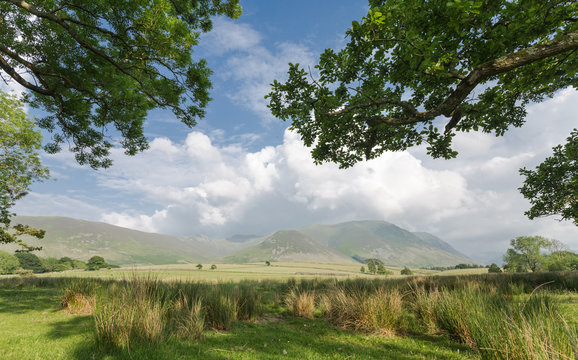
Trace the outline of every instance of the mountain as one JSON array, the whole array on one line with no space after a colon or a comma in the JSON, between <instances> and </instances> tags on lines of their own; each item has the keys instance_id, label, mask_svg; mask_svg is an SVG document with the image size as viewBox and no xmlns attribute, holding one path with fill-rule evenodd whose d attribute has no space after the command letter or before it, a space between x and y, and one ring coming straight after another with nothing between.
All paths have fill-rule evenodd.
<instances>
[{"instance_id":1,"label":"mountain","mask_svg":"<svg viewBox=\"0 0 578 360\"><path fill-rule=\"evenodd\" d=\"M35 253L42 257L62 257L66 256L77 259L86 260L95 255L104 257L107 262L120 265L138 265L181 263L197 263L209 259L201 250L199 245L192 241L171 236L138 231L103 223L80 220L63 217L38 217L18 216L13 220L13 224L21 223L46 230L44 239L37 241L27 241L33 245L42 246L44 249Z\"/></svg>"},{"instance_id":2,"label":"mountain","mask_svg":"<svg viewBox=\"0 0 578 360\"><path fill-rule=\"evenodd\" d=\"M349 262L371 258L381 259L386 265L419 267L436 266L449 266L472 261L445 242L431 234L418 232L413 233L385 221L356 221L330 225L311 225L299 229L278 231L267 236L237 235L227 239L213 239L203 235L196 235L182 238L133 230L108 224L61 217L33 217L19 216L14 219L13 224L22 223L46 230L46 237L40 241L29 240L30 244L44 247L37 255L44 257L68 257L85 260L95 255L103 256L107 262L120 265L136 265L186 263L200 263L212 261L237 262L288 261L333 262ZM12 245L4 245L2 249L8 251L17 249Z\"/></svg>"},{"instance_id":3,"label":"mountain","mask_svg":"<svg viewBox=\"0 0 578 360\"><path fill-rule=\"evenodd\" d=\"M353 260L320 243L304 233L294 230L278 231L268 236L261 239L258 244L247 248L224 258L224 262L261 262L269 260L280 261L330 262L351 262Z\"/></svg>"},{"instance_id":4,"label":"mountain","mask_svg":"<svg viewBox=\"0 0 578 360\"><path fill-rule=\"evenodd\" d=\"M348 257L357 258L378 258L388 265L420 267L435 266L450 266L462 263L471 263L472 261L445 242L431 234L419 232L413 233L385 221L353 221L332 225L311 225L298 230L304 234Z\"/></svg>"}]
</instances>

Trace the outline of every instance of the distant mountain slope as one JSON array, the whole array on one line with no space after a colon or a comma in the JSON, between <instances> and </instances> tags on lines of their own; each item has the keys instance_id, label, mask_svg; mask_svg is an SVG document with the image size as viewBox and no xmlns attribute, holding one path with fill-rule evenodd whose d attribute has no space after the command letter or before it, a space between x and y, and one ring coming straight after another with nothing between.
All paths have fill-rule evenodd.
<instances>
[{"instance_id":1,"label":"distant mountain slope","mask_svg":"<svg viewBox=\"0 0 578 360\"><path fill-rule=\"evenodd\" d=\"M471 263L472 261L439 238L427 233L413 233L387 222L381 221L354 221L332 225L311 225L298 230L303 233L308 235L317 241L349 257L376 258L380 259L389 265L421 267L430 266L449 266L461 263Z\"/></svg>"},{"instance_id":2,"label":"distant mountain slope","mask_svg":"<svg viewBox=\"0 0 578 360\"><path fill-rule=\"evenodd\" d=\"M120 265L141 264L165 264L187 262L197 263L207 259L194 242L188 242L184 239L165 235L142 232L98 222L93 222L62 217L36 217L18 216L12 223L21 223L46 230L45 239L33 243L43 247L37 254L44 257L60 257L67 256L78 259L86 260L95 255L103 256L107 262Z\"/></svg>"},{"instance_id":3,"label":"distant mountain slope","mask_svg":"<svg viewBox=\"0 0 578 360\"><path fill-rule=\"evenodd\" d=\"M269 260L280 261L300 261L323 262L351 262L351 259L320 243L305 234L295 230L289 230L287 231L278 231L264 238L256 245L249 247L223 259L226 262L261 262Z\"/></svg>"}]
</instances>

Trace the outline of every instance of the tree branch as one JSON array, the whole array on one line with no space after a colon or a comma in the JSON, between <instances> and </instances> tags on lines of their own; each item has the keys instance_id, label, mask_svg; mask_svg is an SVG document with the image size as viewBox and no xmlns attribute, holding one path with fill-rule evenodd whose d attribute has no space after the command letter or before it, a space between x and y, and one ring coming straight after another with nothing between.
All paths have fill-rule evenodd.
<instances>
[{"instance_id":1,"label":"tree branch","mask_svg":"<svg viewBox=\"0 0 578 360\"><path fill-rule=\"evenodd\" d=\"M459 120L459 111L456 112L457 107L462 103L476 86L492 77L531 63L578 49L578 31L574 31L556 38L518 51L512 54L498 58L476 66L471 72L460 81L453 92L438 106L424 112L420 112L410 103L395 99L384 99L346 106L339 110L327 113L327 115L339 115L361 109L389 104L402 108L409 115L397 118L380 115L373 118L374 126L384 124L396 126L417 123L432 120L441 115L448 117L453 117L449 124L448 132Z\"/></svg>"}]
</instances>

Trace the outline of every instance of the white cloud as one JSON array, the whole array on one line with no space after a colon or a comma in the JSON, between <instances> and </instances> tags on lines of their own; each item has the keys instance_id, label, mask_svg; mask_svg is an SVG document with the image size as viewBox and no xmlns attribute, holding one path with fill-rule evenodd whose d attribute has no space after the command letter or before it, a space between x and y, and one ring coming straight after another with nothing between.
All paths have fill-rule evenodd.
<instances>
[{"instance_id":1,"label":"white cloud","mask_svg":"<svg viewBox=\"0 0 578 360\"><path fill-rule=\"evenodd\" d=\"M267 102L263 97L270 92L270 84L275 80L285 80L288 69L288 63L298 63L305 67L310 66L312 69L316 59L309 48L301 44L282 42L275 44L274 50L270 50L263 45L262 36L249 25L218 18L215 22L214 29L203 38L203 47L207 49L208 55L221 55L228 53L227 59L222 67L216 71L217 75L233 89L227 94L231 100L256 113L265 122L273 120L266 106Z\"/></svg>"}]
</instances>

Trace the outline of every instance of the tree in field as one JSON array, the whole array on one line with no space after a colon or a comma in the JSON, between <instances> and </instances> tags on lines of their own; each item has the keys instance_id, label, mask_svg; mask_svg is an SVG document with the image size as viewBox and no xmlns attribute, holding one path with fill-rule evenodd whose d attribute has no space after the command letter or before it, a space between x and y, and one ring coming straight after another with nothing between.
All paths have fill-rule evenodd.
<instances>
[{"instance_id":1,"label":"tree in field","mask_svg":"<svg viewBox=\"0 0 578 360\"><path fill-rule=\"evenodd\" d=\"M371 260L368 260L367 262L368 268L368 272L372 274L376 274L377 272L377 267L375 262Z\"/></svg>"},{"instance_id":2,"label":"tree in field","mask_svg":"<svg viewBox=\"0 0 578 360\"><path fill-rule=\"evenodd\" d=\"M92 256L87 262L87 270L94 271L94 270L98 270L102 268L106 268L108 265L103 257L99 256Z\"/></svg>"},{"instance_id":3,"label":"tree in field","mask_svg":"<svg viewBox=\"0 0 578 360\"><path fill-rule=\"evenodd\" d=\"M143 133L143 123L149 111L156 108L169 109L188 126L194 126L198 118L204 117L204 109L209 99L210 77L211 72L204 59L193 60L192 53L201 33L211 30L211 16L222 15L237 18L240 14L239 0L118 0L73 1L55 0L0 0L0 76L5 80L13 80L30 91L24 99L31 105L45 110L48 115L38 121L38 125L53 134L51 142L45 147L48 152L59 152L62 142L69 141L79 163L97 168L111 165L108 155L112 145L108 131L113 129L122 137L120 142L126 153L132 155L147 148L147 141Z\"/></svg>"},{"instance_id":4,"label":"tree in field","mask_svg":"<svg viewBox=\"0 0 578 360\"><path fill-rule=\"evenodd\" d=\"M199 269L197 270L202 270L203 266L203 265L199 263L200 264L198 264L195 266Z\"/></svg>"},{"instance_id":5,"label":"tree in field","mask_svg":"<svg viewBox=\"0 0 578 360\"><path fill-rule=\"evenodd\" d=\"M269 261L265 261L266 266L271 266L271 262Z\"/></svg>"},{"instance_id":6,"label":"tree in field","mask_svg":"<svg viewBox=\"0 0 578 360\"><path fill-rule=\"evenodd\" d=\"M409 268L408 267L404 267L401 271L401 275L413 275L413 271Z\"/></svg>"},{"instance_id":7,"label":"tree in field","mask_svg":"<svg viewBox=\"0 0 578 360\"><path fill-rule=\"evenodd\" d=\"M365 273L366 271L365 267L363 266L361 266L360 271L361 273Z\"/></svg>"},{"instance_id":8,"label":"tree in field","mask_svg":"<svg viewBox=\"0 0 578 360\"><path fill-rule=\"evenodd\" d=\"M520 1L498 0L369 0L370 12L360 21L354 21L347 32L348 44L338 52L328 49L320 56L315 72L290 63L287 82L274 81L268 97L270 110L274 116L292 122L291 128L299 134L306 146L312 147L312 156L316 163L335 162L345 169L362 160L374 159L386 151L400 151L426 143L428 154L435 158L453 158L458 154L452 147L452 140L457 132L481 131L501 136L511 127L524 125L527 105L551 97L558 90L577 85L576 70L578 59L578 2L565 0L534 0ZM545 163L546 169L554 164Z\"/></svg>"},{"instance_id":9,"label":"tree in field","mask_svg":"<svg viewBox=\"0 0 578 360\"><path fill-rule=\"evenodd\" d=\"M493 263L488 267L488 273L502 273L502 271L500 267L497 264Z\"/></svg>"},{"instance_id":10,"label":"tree in field","mask_svg":"<svg viewBox=\"0 0 578 360\"><path fill-rule=\"evenodd\" d=\"M20 265L18 258L6 252L2 251L0 251L0 274L11 274L15 272L15 271Z\"/></svg>"},{"instance_id":11,"label":"tree in field","mask_svg":"<svg viewBox=\"0 0 578 360\"><path fill-rule=\"evenodd\" d=\"M553 155L549 157L534 170L521 169L520 173L526 177L524 185L519 189L523 196L529 200L532 206L525 214L531 219L543 216L560 215L562 219L573 221L578 227L578 130L574 129L564 146L559 145L553 148Z\"/></svg>"},{"instance_id":12,"label":"tree in field","mask_svg":"<svg viewBox=\"0 0 578 360\"><path fill-rule=\"evenodd\" d=\"M34 127L34 123L27 117L20 102L12 96L0 91L0 244L15 243L25 250L35 250L21 240L21 235L29 235L41 239L44 235L44 231L32 228L23 224L12 225L12 219L13 214L10 210L17 200L26 195L32 182L48 178L48 170L41 165L38 153L41 145L41 135Z\"/></svg>"},{"instance_id":13,"label":"tree in field","mask_svg":"<svg viewBox=\"0 0 578 360\"><path fill-rule=\"evenodd\" d=\"M31 270L35 273L41 273L45 271L41 261L35 254L28 252L16 252L15 255L19 262L19 264L22 269Z\"/></svg>"},{"instance_id":14,"label":"tree in field","mask_svg":"<svg viewBox=\"0 0 578 360\"><path fill-rule=\"evenodd\" d=\"M549 249L552 244L550 240L540 236L522 236L511 240L510 243L511 248L509 248L504 256L505 268L509 271L523 272L529 270L533 272L539 271L546 262L543 252L548 249Z\"/></svg>"},{"instance_id":15,"label":"tree in field","mask_svg":"<svg viewBox=\"0 0 578 360\"><path fill-rule=\"evenodd\" d=\"M216 270L217 268L218 267L214 264L211 265L211 270Z\"/></svg>"}]
</instances>

